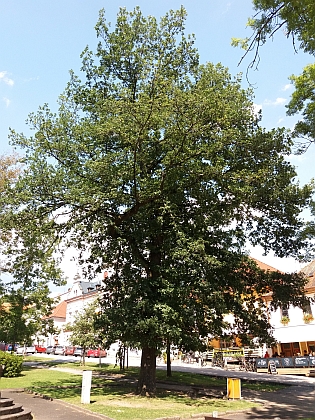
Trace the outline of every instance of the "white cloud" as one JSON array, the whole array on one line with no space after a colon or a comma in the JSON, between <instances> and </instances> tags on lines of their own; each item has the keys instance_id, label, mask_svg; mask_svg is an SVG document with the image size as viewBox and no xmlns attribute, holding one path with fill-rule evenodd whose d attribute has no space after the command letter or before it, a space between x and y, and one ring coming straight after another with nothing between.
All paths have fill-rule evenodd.
<instances>
[{"instance_id":1,"label":"white cloud","mask_svg":"<svg viewBox=\"0 0 315 420\"><path fill-rule=\"evenodd\" d=\"M225 5L225 8L223 12L222 11L222 15L223 15L229 12L230 9L232 4L233 3L229 2Z\"/></svg>"},{"instance_id":2,"label":"white cloud","mask_svg":"<svg viewBox=\"0 0 315 420\"><path fill-rule=\"evenodd\" d=\"M5 102L7 108L8 106L9 108L10 103L11 105L11 100L5 97L3 97L3 101Z\"/></svg>"},{"instance_id":3,"label":"white cloud","mask_svg":"<svg viewBox=\"0 0 315 420\"><path fill-rule=\"evenodd\" d=\"M270 100L265 100L264 103L266 105L275 106L284 105L287 100L287 99L279 97L274 101Z\"/></svg>"},{"instance_id":4,"label":"white cloud","mask_svg":"<svg viewBox=\"0 0 315 420\"><path fill-rule=\"evenodd\" d=\"M294 86L290 83L288 84L286 84L282 89L282 91L286 91L292 89L293 87Z\"/></svg>"},{"instance_id":5,"label":"white cloud","mask_svg":"<svg viewBox=\"0 0 315 420\"><path fill-rule=\"evenodd\" d=\"M24 82L27 82L25 83L37 80L39 80L39 76L35 77L33 77L26 79L24 79Z\"/></svg>"},{"instance_id":6,"label":"white cloud","mask_svg":"<svg viewBox=\"0 0 315 420\"><path fill-rule=\"evenodd\" d=\"M5 71L1 71L0 74L0 80L1 80L5 83L10 86L13 86L14 85L14 81L8 77L7 76L7 72Z\"/></svg>"}]
</instances>

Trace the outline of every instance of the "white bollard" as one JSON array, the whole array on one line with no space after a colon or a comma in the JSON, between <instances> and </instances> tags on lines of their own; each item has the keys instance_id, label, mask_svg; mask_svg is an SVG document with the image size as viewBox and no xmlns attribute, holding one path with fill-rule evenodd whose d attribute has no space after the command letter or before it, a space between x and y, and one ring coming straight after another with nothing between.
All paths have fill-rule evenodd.
<instances>
[{"instance_id":1,"label":"white bollard","mask_svg":"<svg viewBox=\"0 0 315 420\"><path fill-rule=\"evenodd\" d=\"M83 370L82 381L81 399L81 403L84 404L90 404L90 396L92 377L92 371L87 371L86 369L84 372Z\"/></svg>"}]
</instances>

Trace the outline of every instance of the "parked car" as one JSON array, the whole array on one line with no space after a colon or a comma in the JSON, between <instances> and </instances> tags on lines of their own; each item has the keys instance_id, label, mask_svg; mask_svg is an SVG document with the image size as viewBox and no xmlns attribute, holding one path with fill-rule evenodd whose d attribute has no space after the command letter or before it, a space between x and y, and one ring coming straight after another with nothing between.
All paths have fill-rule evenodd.
<instances>
[{"instance_id":1,"label":"parked car","mask_svg":"<svg viewBox=\"0 0 315 420\"><path fill-rule=\"evenodd\" d=\"M20 345L16 344L14 346L14 350L13 349L13 345L11 344L6 344L5 347L5 351L12 352L10 351L16 351L19 346Z\"/></svg>"},{"instance_id":2,"label":"parked car","mask_svg":"<svg viewBox=\"0 0 315 420\"><path fill-rule=\"evenodd\" d=\"M36 352L39 353L45 353L46 351L46 347L37 345L35 345Z\"/></svg>"},{"instance_id":3,"label":"parked car","mask_svg":"<svg viewBox=\"0 0 315 420\"><path fill-rule=\"evenodd\" d=\"M64 355L66 356L70 355L72 356L74 354L75 348L74 346L66 346L65 349Z\"/></svg>"},{"instance_id":4,"label":"parked car","mask_svg":"<svg viewBox=\"0 0 315 420\"><path fill-rule=\"evenodd\" d=\"M105 357L107 356L107 352L106 350L98 349L88 349L86 353L86 356L89 357L99 358L100 357Z\"/></svg>"},{"instance_id":5,"label":"parked car","mask_svg":"<svg viewBox=\"0 0 315 420\"><path fill-rule=\"evenodd\" d=\"M79 357L83 356L84 349L82 348L84 347L75 347L75 349L73 355L76 357L81 356Z\"/></svg>"},{"instance_id":6,"label":"parked car","mask_svg":"<svg viewBox=\"0 0 315 420\"><path fill-rule=\"evenodd\" d=\"M16 354L34 354L36 353L36 349L34 345L27 346L21 345L19 346L18 346L16 350Z\"/></svg>"},{"instance_id":7,"label":"parked car","mask_svg":"<svg viewBox=\"0 0 315 420\"><path fill-rule=\"evenodd\" d=\"M48 346L46 349L46 354L54 354L55 350L55 347L57 346Z\"/></svg>"},{"instance_id":8,"label":"parked car","mask_svg":"<svg viewBox=\"0 0 315 420\"><path fill-rule=\"evenodd\" d=\"M56 345L55 347L54 354L57 355L64 355L65 349L65 347L61 345Z\"/></svg>"}]
</instances>

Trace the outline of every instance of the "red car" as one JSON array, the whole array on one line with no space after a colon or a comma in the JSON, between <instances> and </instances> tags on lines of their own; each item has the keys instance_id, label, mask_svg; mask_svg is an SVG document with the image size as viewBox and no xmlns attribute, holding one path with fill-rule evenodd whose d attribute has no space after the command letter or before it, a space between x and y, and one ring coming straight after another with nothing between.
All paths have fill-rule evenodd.
<instances>
[{"instance_id":1,"label":"red car","mask_svg":"<svg viewBox=\"0 0 315 420\"><path fill-rule=\"evenodd\" d=\"M86 353L86 356L89 357L99 358L100 357L105 357L107 356L107 352L106 350L98 349L88 349Z\"/></svg>"},{"instance_id":2,"label":"red car","mask_svg":"<svg viewBox=\"0 0 315 420\"><path fill-rule=\"evenodd\" d=\"M75 347L73 346L66 346L65 348L64 355L66 356L75 354L74 353Z\"/></svg>"},{"instance_id":3,"label":"red car","mask_svg":"<svg viewBox=\"0 0 315 420\"><path fill-rule=\"evenodd\" d=\"M36 352L39 353L46 353L46 347L41 346L37 345L35 345Z\"/></svg>"}]
</instances>

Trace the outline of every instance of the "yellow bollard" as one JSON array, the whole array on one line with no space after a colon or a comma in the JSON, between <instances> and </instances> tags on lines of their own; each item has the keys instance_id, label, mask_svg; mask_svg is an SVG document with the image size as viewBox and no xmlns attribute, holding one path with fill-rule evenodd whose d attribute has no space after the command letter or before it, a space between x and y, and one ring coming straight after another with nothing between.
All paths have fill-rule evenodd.
<instances>
[{"instance_id":1,"label":"yellow bollard","mask_svg":"<svg viewBox=\"0 0 315 420\"><path fill-rule=\"evenodd\" d=\"M241 380L237 378L227 378L227 397L230 399L241 399Z\"/></svg>"}]
</instances>

